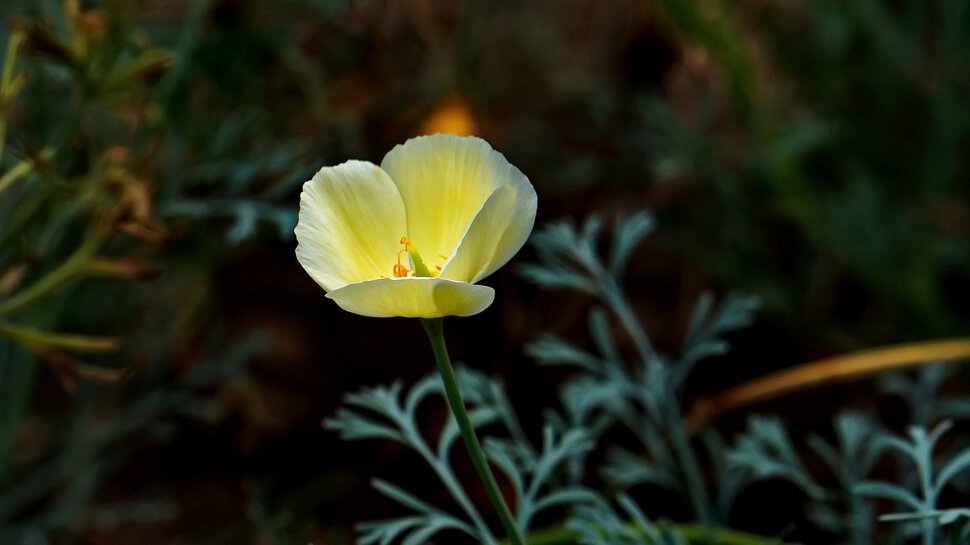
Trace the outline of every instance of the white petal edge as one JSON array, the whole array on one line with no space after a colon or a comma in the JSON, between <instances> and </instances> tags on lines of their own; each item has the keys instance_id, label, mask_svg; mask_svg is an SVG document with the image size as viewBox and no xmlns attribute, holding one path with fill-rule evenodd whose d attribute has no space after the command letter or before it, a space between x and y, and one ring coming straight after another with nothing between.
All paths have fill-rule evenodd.
<instances>
[{"instance_id":1,"label":"white petal edge","mask_svg":"<svg viewBox=\"0 0 970 545\"><path fill-rule=\"evenodd\" d=\"M400 238L406 235L406 213L396 185L379 166L364 161L349 161L333 167L323 167L303 186L298 223L294 231L298 242L296 250L297 259L315 281L328 292L359 281L392 275L398 252L401 248Z\"/></svg>"},{"instance_id":2,"label":"white petal edge","mask_svg":"<svg viewBox=\"0 0 970 545\"><path fill-rule=\"evenodd\" d=\"M491 194L470 224L441 272L440 277L476 283L486 277L509 261L523 246L534 226L537 207L537 196L533 187L526 177L500 154L495 152L498 156L493 158L495 172L502 173L505 183Z\"/></svg>"},{"instance_id":3,"label":"white petal edge","mask_svg":"<svg viewBox=\"0 0 970 545\"><path fill-rule=\"evenodd\" d=\"M434 318L448 316L468 316L480 313L494 301L494 290L489 287L438 278L409 277L405 278L383 278L350 284L328 293L327 297L333 300L343 309L349 312L368 317L389 317Z\"/></svg>"}]
</instances>

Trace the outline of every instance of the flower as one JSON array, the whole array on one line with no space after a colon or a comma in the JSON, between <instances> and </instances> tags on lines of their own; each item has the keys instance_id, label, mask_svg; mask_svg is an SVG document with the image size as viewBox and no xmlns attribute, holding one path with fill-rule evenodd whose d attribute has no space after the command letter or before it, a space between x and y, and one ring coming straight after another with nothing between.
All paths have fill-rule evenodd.
<instances>
[{"instance_id":1,"label":"flower","mask_svg":"<svg viewBox=\"0 0 970 545\"><path fill-rule=\"evenodd\" d=\"M342 309L365 316L434 318L452 315L465 316L476 314L488 307L494 299L494 289L474 284L502 266L522 247L532 229L538 200L529 179L481 138L438 134L413 138L389 151L379 167L369 162L355 160L320 169L303 187L297 226L297 259L310 275Z\"/></svg>"}]
</instances>

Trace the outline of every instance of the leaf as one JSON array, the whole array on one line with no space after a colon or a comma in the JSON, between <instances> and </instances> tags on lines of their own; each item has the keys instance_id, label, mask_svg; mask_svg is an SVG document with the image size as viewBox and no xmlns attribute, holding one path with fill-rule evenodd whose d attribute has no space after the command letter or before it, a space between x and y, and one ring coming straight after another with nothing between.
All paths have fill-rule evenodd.
<instances>
[{"instance_id":1,"label":"leaf","mask_svg":"<svg viewBox=\"0 0 970 545\"><path fill-rule=\"evenodd\" d=\"M629 390L635 386L630 381L600 380L587 376L583 376L567 383L561 390L562 401L568 413L575 422L585 422L591 414L601 409L611 416L623 419L636 418L636 414L630 402L630 395Z\"/></svg>"},{"instance_id":2,"label":"leaf","mask_svg":"<svg viewBox=\"0 0 970 545\"><path fill-rule=\"evenodd\" d=\"M587 219L580 234L570 224L563 222L555 222L534 233L530 241L537 251L541 262L524 265L521 269L522 274L539 285L548 288L568 288L594 295L600 290L595 278L602 269L596 250L596 241L602 222L594 215Z\"/></svg>"},{"instance_id":3,"label":"leaf","mask_svg":"<svg viewBox=\"0 0 970 545\"><path fill-rule=\"evenodd\" d=\"M448 453L456 439L460 436L460 430L450 413L445 426L439 437L437 448L437 455L440 460L447 460ZM492 407L477 407L469 411L469 417L475 429L492 423L498 420L498 415Z\"/></svg>"},{"instance_id":4,"label":"leaf","mask_svg":"<svg viewBox=\"0 0 970 545\"><path fill-rule=\"evenodd\" d=\"M586 277L566 268L535 264L525 264L520 266L519 270L522 275L536 284L547 289L567 288L593 295L598 291L595 283Z\"/></svg>"},{"instance_id":5,"label":"leaf","mask_svg":"<svg viewBox=\"0 0 970 545\"><path fill-rule=\"evenodd\" d=\"M915 510L922 510L922 502L913 494L909 491L899 486L892 483L878 481L869 481L858 485L853 489L853 493L860 495L879 497L890 499L900 502Z\"/></svg>"},{"instance_id":6,"label":"leaf","mask_svg":"<svg viewBox=\"0 0 970 545\"><path fill-rule=\"evenodd\" d=\"M704 335L704 328L709 319L713 307L714 299L713 295L709 292L705 290L698 298L691 316L687 330L686 339L686 346L690 346L697 343Z\"/></svg>"},{"instance_id":7,"label":"leaf","mask_svg":"<svg viewBox=\"0 0 970 545\"><path fill-rule=\"evenodd\" d=\"M440 510L426 503L410 493L399 487L381 479L375 478L370 481L374 488L386 496L415 511L425 514L444 515Z\"/></svg>"},{"instance_id":8,"label":"leaf","mask_svg":"<svg viewBox=\"0 0 970 545\"><path fill-rule=\"evenodd\" d=\"M618 504L623 508L629 518L639 527L643 529L647 529L651 526L651 522L627 494L620 494L617 500Z\"/></svg>"},{"instance_id":9,"label":"leaf","mask_svg":"<svg viewBox=\"0 0 970 545\"><path fill-rule=\"evenodd\" d=\"M739 439L736 445L728 454L728 461L731 465L751 471L757 478L779 477L784 478L795 484L811 497L819 500L825 496L824 489L815 482L802 465L797 453L781 423L777 418L753 417L749 420L749 431Z\"/></svg>"},{"instance_id":10,"label":"leaf","mask_svg":"<svg viewBox=\"0 0 970 545\"><path fill-rule=\"evenodd\" d=\"M653 216L647 212L641 211L626 219L617 219L613 239L613 243L609 265L611 274L615 277L619 278L636 246L648 235L653 231L655 224Z\"/></svg>"},{"instance_id":11,"label":"leaf","mask_svg":"<svg viewBox=\"0 0 970 545\"><path fill-rule=\"evenodd\" d=\"M604 361L613 366L618 366L622 365L623 360L615 343L607 312L601 307L597 306L589 311L589 325L592 341L603 357L600 361Z\"/></svg>"},{"instance_id":12,"label":"leaf","mask_svg":"<svg viewBox=\"0 0 970 545\"><path fill-rule=\"evenodd\" d=\"M676 366L674 377L675 384L681 383L695 364L702 359L725 354L729 348L728 342L721 337L729 332L749 326L752 321L759 306L758 298L732 294L728 296L717 311L713 311L713 296L705 291L698 300L689 323L683 352Z\"/></svg>"},{"instance_id":13,"label":"leaf","mask_svg":"<svg viewBox=\"0 0 970 545\"><path fill-rule=\"evenodd\" d=\"M382 545L388 545L408 533L402 542L402 545L409 543L425 543L427 538L436 533L448 529L454 529L464 532L477 540L481 538L474 528L448 515L440 514L427 514L429 515L407 517L362 523L356 525L356 529L362 534L359 540L361 545L369 545L375 543ZM420 540L415 542L414 538Z\"/></svg>"},{"instance_id":14,"label":"leaf","mask_svg":"<svg viewBox=\"0 0 970 545\"><path fill-rule=\"evenodd\" d=\"M531 489L537 490L539 486L546 484L554 469L570 457L580 455L592 449L594 445L592 438L582 429L572 429L567 431L557 440L552 428L548 425L543 428L543 447L532 473Z\"/></svg>"},{"instance_id":15,"label":"leaf","mask_svg":"<svg viewBox=\"0 0 970 545\"><path fill-rule=\"evenodd\" d=\"M679 493L681 488L681 483L672 471L660 464L653 463L636 454L620 448L612 448L608 455L607 462L602 471L607 480L626 489L643 484L654 484L667 490Z\"/></svg>"},{"instance_id":16,"label":"leaf","mask_svg":"<svg viewBox=\"0 0 970 545\"><path fill-rule=\"evenodd\" d=\"M496 381L490 378L483 373L464 366L458 366L456 369L456 375L466 403L475 404L492 404L496 401L493 397L494 388Z\"/></svg>"},{"instance_id":17,"label":"leaf","mask_svg":"<svg viewBox=\"0 0 970 545\"><path fill-rule=\"evenodd\" d=\"M365 417L347 409L339 409L336 418L324 420L324 428L340 432L343 439L348 440L370 439L381 438L389 439L406 444L406 439L399 431L387 425Z\"/></svg>"},{"instance_id":18,"label":"leaf","mask_svg":"<svg viewBox=\"0 0 970 545\"><path fill-rule=\"evenodd\" d=\"M601 360L586 352L581 350L557 337L547 334L541 334L539 339L528 344L525 348L526 354L536 359L541 364L568 364L577 366L592 372L598 372L603 366Z\"/></svg>"},{"instance_id":19,"label":"leaf","mask_svg":"<svg viewBox=\"0 0 970 545\"><path fill-rule=\"evenodd\" d=\"M506 442L497 440L493 438L489 438L485 440L484 448L487 458L501 468L511 482L517 497L521 498L524 492L525 480L522 471L522 467L517 462L513 447ZM519 507L521 510L521 501Z\"/></svg>"},{"instance_id":20,"label":"leaf","mask_svg":"<svg viewBox=\"0 0 970 545\"><path fill-rule=\"evenodd\" d=\"M927 436L927 440L929 445L930 451L943 435L953 427L953 420L943 420L933 428ZM921 428L915 428L911 430L911 434L926 434Z\"/></svg>"},{"instance_id":21,"label":"leaf","mask_svg":"<svg viewBox=\"0 0 970 545\"><path fill-rule=\"evenodd\" d=\"M400 393L403 387L400 381L396 381L389 386L378 386L346 395L344 401L347 405L352 405L371 410L375 412L386 416L392 419L396 419L400 413L400 409L398 406L398 401Z\"/></svg>"},{"instance_id":22,"label":"leaf","mask_svg":"<svg viewBox=\"0 0 970 545\"><path fill-rule=\"evenodd\" d=\"M589 489L581 487L569 487L556 490L546 495L537 502L533 510L536 515L548 508L558 505L577 505L587 503L592 504L601 501L599 494Z\"/></svg>"},{"instance_id":23,"label":"leaf","mask_svg":"<svg viewBox=\"0 0 970 545\"><path fill-rule=\"evenodd\" d=\"M623 511L623 515L619 513L613 505L601 500L591 505L581 507L567 523L567 527L576 532L578 544L587 545L687 545L690 541L677 527L665 522L655 523L645 516L638 506L623 493L616 499Z\"/></svg>"},{"instance_id":24,"label":"leaf","mask_svg":"<svg viewBox=\"0 0 970 545\"><path fill-rule=\"evenodd\" d=\"M943 466L938 472L934 481L934 494L939 494L949 481L962 471L966 469L970 468L970 447L962 451Z\"/></svg>"},{"instance_id":25,"label":"leaf","mask_svg":"<svg viewBox=\"0 0 970 545\"><path fill-rule=\"evenodd\" d=\"M970 521L970 508L955 508L937 512L940 513L939 520L941 525L946 525L954 523L961 519Z\"/></svg>"},{"instance_id":26,"label":"leaf","mask_svg":"<svg viewBox=\"0 0 970 545\"><path fill-rule=\"evenodd\" d=\"M400 535L414 527L421 525L424 521L424 517L407 517L401 518L361 523L356 526L357 530L362 533L359 539L360 545L370 545L376 543L379 545L389 545Z\"/></svg>"},{"instance_id":27,"label":"leaf","mask_svg":"<svg viewBox=\"0 0 970 545\"><path fill-rule=\"evenodd\" d=\"M918 463L919 457L913 445L897 437L889 436L883 436L879 438L879 440L883 447L897 451L916 463Z\"/></svg>"},{"instance_id":28,"label":"leaf","mask_svg":"<svg viewBox=\"0 0 970 545\"><path fill-rule=\"evenodd\" d=\"M843 468L842 464L843 460L839 453L828 443L822 438L816 435L812 435L807 438L807 443L822 459L834 474L841 475Z\"/></svg>"},{"instance_id":29,"label":"leaf","mask_svg":"<svg viewBox=\"0 0 970 545\"><path fill-rule=\"evenodd\" d=\"M407 538L403 540L401 545L426 545L429 538L438 532L452 528L458 529L462 529L474 537L478 537L476 533L470 532L470 528L464 525L456 525L454 519L444 519L439 517L430 520L421 527L412 532Z\"/></svg>"},{"instance_id":30,"label":"leaf","mask_svg":"<svg viewBox=\"0 0 970 545\"><path fill-rule=\"evenodd\" d=\"M434 393L440 394L443 390L440 377L435 374L428 376L421 380L412 387L405 398L404 411L408 414L414 415L422 402L430 395Z\"/></svg>"},{"instance_id":31,"label":"leaf","mask_svg":"<svg viewBox=\"0 0 970 545\"><path fill-rule=\"evenodd\" d=\"M867 471L874 461L876 456L882 451L882 445L877 441L873 441L872 437L876 434L876 424L866 415L856 412L846 412L839 415L836 422L836 428L838 440L845 455L850 457L861 456L863 462L863 470Z\"/></svg>"},{"instance_id":32,"label":"leaf","mask_svg":"<svg viewBox=\"0 0 970 545\"><path fill-rule=\"evenodd\" d=\"M966 508L953 508L955 509L937 510L918 510L913 512L901 513L894 513L883 515L878 518L882 521L898 522L905 521L916 521L930 519L936 519L939 525L943 526L951 524L963 518L970 518L970 509Z\"/></svg>"},{"instance_id":33,"label":"leaf","mask_svg":"<svg viewBox=\"0 0 970 545\"><path fill-rule=\"evenodd\" d=\"M23 345L42 351L46 348L59 348L76 352L89 353L103 353L116 351L120 345L120 339L113 337L91 336L48 331L27 326L18 325L4 321L0 321L0 335L5 336Z\"/></svg>"}]
</instances>

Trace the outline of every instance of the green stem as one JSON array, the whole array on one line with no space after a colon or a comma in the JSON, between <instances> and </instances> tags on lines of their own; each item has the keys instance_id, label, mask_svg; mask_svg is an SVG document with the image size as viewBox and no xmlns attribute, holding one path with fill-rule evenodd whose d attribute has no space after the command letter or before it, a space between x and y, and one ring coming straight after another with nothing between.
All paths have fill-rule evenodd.
<instances>
[{"instance_id":1,"label":"green stem","mask_svg":"<svg viewBox=\"0 0 970 545\"><path fill-rule=\"evenodd\" d=\"M710 504L698 461L691 447L681 422L681 415L675 404L668 424L672 445L681 468L694 513L703 527L708 529L707 542L712 543L714 539ZM615 278L604 274L601 281L603 299L615 314L634 343L642 359L646 363L656 357L656 353Z\"/></svg>"},{"instance_id":2,"label":"green stem","mask_svg":"<svg viewBox=\"0 0 970 545\"><path fill-rule=\"evenodd\" d=\"M0 195L10 186L20 178L30 173L33 169L33 164L31 160L25 160L20 162L0 177ZM6 123L4 119L0 118L0 154L3 154L3 140L6 128Z\"/></svg>"},{"instance_id":3,"label":"green stem","mask_svg":"<svg viewBox=\"0 0 970 545\"><path fill-rule=\"evenodd\" d=\"M4 192L18 180L29 174L36 169L36 161L45 161L53 155L52 150L46 148L38 155L36 159L32 158L25 159L19 162L0 177L0 195ZM2 142L6 125L5 120L0 117L0 162L2 162Z\"/></svg>"},{"instance_id":4,"label":"green stem","mask_svg":"<svg viewBox=\"0 0 970 545\"><path fill-rule=\"evenodd\" d=\"M603 299L614 313L633 342L642 360L647 362L656 356L656 352L635 315L621 288L615 280L604 275L605 279L601 281Z\"/></svg>"},{"instance_id":5,"label":"green stem","mask_svg":"<svg viewBox=\"0 0 970 545\"><path fill-rule=\"evenodd\" d=\"M6 138L8 120L7 119L10 105L22 84L15 83L14 70L17 54L25 39L25 34L23 30L17 29L10 36L4 64L0 78L0 164L2 164Z\"/></svg>"},{"instance_id":6,"label":"green stem","mask_svg":"<svg viewBox=\"0 0 970 545\"><path fill-rule=\"evenodd\" d=\"M678 411L673 411L669 425L672 443L683 473L685 483L688 489L693 509L702 526L707 532L708 543L715 543L711 516L709 506L709 502L706 489L698 461L686 435L685 430L681 423L681 418Z\"/></svg>"},{"instance_id":7,"label":"green stem","mask_svg":"<svg viewBox=\"0 0 970 545\"><path fill-rule=\"evenodd\" d=\"M0 301L0 317L9 314L29 305L38 299L47 295L62 285L72 281L83 273L88 263L97 251L104 237L102 233L96 232L90 235L67 260L31 285L23 289L7 299Z\"/></svg>"},{"instance_id":8,"label":"green stem","mask_svg":"<svg viewBox=\"0 0 970 545\"><path fill-rule=\"evenodd\" d=\"M933 490L933 480L931 462L925 464L917 464L917 471L919 475L923 498L922 504L922 511L934 511L936 507L936 495ZM921 521L922 535L922 541L923 545L933 545L935 538L936 521L928 518ZM915 452L920 460L932 460L933 442L936 440L931 440L926 443L921 444L917 441Z\"/></svg>"},{"instance_id":9,"label":"green stem","mask_svg":"<svg viewBox=\"0 0 970 545\"><path fill-rule=\"evenodd\" d=\"M79 352L96 353L103 353L116 350L119 345L118 339L110 337L101 337L46 331L41 329L13 324L0 320L0 335L7 337L21 344L29 346L41 346L66 349Z\"/></svg>"},{"instance_id":10,"label":"green stem","mask_svg":"<svg viewBox=\"0 0 970 545\"><path fill-rule=\"evenodd\" d=\"M476 435L474 426L465 407L455 373L443 338L443 318L421 319L430 341L442 380L447 400L450 406L475 468L507 534L512 545L525 545L525 541L515 523L511 512L502 495Z\"/></svg>"}]
</instances>

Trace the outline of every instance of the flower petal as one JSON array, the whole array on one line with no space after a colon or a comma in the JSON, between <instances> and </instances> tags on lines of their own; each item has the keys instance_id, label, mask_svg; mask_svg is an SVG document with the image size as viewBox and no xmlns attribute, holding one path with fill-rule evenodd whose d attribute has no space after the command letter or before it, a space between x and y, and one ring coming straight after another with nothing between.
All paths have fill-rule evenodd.
<instances>
[{"instance_id":1,"label":"flower petal","mask_svg":"<svg viewBox=\"0 0 970 545\"><path fill-rule=\"evenodd\" d=\"M466 231L452 257L443 268L439 277L476 283L499 268L511 259L525 243L534 225L537 206L537 196L528 179L512 165L508 165L510 183L496 190L487 200Z\"/></svg>"},{"instance_id":2,"label":"flower petal","mask_svg":"<svg viewBox=\"0 0 970 545\"><path fill-rule=\"evenodd\" d=\"M327 297L334 300L344 310L360 315L374 317L396 317L429 318L448 316L469 316L481 312L491 304L494 298L494 290L490 287L436 278L417 277L383 278L351 284L330 292Z\"/></svg>"},{"instance_id":3,"label":"flower petal","mask_svg":"<svg viewBox=\"0 0 970 545\"><path fill-rule=\"evenodd\" d=\"M405 209L396 186L384 171L372 163L360 161L349 161L337 166L321 168L303 187L298 222L295 231L298 242L296 257L313 279L328 292L350 284L393 274L393 267L397 260L397 252L401 249L400 238L407 234Z\"/></svg>"},{"instance_id":4,"label":"flower petal","mask_svg":"<svg viewBox=\"0 0 970 545\"><path fill-rule=\"evenodd\" d=\"M391 150L384 158L381 165L397 185L408 214L408 237L431 267L438 255L450 257L467 229L487 199L497 188L510 183L511 165L485 141L479 138L437 134L413 138Z\"/></svg>"}]
</instances>

